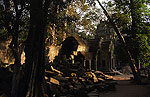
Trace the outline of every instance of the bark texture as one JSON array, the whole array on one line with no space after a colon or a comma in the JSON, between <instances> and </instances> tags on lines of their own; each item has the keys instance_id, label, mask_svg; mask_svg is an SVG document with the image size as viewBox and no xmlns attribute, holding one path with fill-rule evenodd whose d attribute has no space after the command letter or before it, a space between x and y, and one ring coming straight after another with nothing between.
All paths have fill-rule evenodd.
<instances>
[{"instance_id":1,"label":"bark texture","mask_svg":"<svg viewBox=\"0 0 150 97\"><path fill-rule=\"evenodd\" d=\"M45 43L44 35L46 24L47 10L49 2L48 0L45 1L45 2L42 0L31 0L30 5L30 28L28 36L25 47L25 54L26 58L25 63L25 71L24 78L23 82L24 82L22 91L21 92L20 97L43 97L44 93L43 86L42 87L44 80L44 71L45 61L44 57Z\"/></svg>"}]
</instances>

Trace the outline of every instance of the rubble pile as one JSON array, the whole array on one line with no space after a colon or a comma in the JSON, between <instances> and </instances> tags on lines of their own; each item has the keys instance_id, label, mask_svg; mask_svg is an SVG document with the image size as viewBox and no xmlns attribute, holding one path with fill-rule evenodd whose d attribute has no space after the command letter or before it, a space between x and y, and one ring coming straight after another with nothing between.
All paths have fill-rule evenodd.
<instances>
[{"instance_id":1,"label":"rubble pile","mask_svg":"<svg viewBox=\"0 0 150 97\"><path fill-rule=\"evenodd\" d=\"M62 43L62 47L59 52L58 56L55 57L54 61L46 65L45 72L45 76L46 84L44 81L44 86L46 94L50 97L59 97L63 96L68 97L88 97L88 93L97 89L99 92L109 90L115 90L115 86L116 82L113 81L112 76L106 75L102 73L104 72L98 71L94 71L88 70L84 67L83 62L84 64L84 57L81 52L77 52L78 42L74 37L69 37ZM0 70L0 96L5 97L10 97L11 88L12 84L12 73L13 67L15 65L10 65L11 67L6 67L8 68L1 67ZM74 50L77 54L75 56L74 52Z\"/></svg>"},{"instance_id":2,"label":"rubble pile","mask_svg":"<svg viewBox=\"0 0 150 97\"><path fill-rule=\"evenodd\" d=\"M116 82L114 80L113 82L112 76L106 75L102 73L104 72L98 71L87 71L83 64L84 58L84 57L81 52L77 52L79 53L76 55L73 54L73 51L76 51L78 46L78 44L77 40L73 37L68 37L62 44L62 49L60 49L58 56L56 56L52 64L47 65L46 72L45 70L46 74L45 80L46 79L51 91L52 91L54 97L55 96L65 96L70 97L82 96L86 97L89 92L95 89L99 90L97 91L115 90L115 86Z\"/></svg>"}]
</instances>

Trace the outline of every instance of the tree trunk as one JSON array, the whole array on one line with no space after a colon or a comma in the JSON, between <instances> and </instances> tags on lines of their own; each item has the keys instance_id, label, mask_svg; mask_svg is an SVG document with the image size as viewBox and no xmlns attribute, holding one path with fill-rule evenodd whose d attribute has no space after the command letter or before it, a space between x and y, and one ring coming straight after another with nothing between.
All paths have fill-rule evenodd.
<instances>
[{"instance_id":1,"label":"tree trunk","mask_svg":"<svg viewBox=\"0 0 150 97\"><path fill-rule=\"evenodd\" d=\"M134 76L134 80L138 83L141 83L141 81L139 73L138 74L137 69L132 57L130 52L127 46L126 47L126 43L124 39L124 38L119 30L113 21L110 17L107 11L106 10L99 1L100 0L97 0L99 4L103 10L105 15L106 15L109 21L112 25L117 35L121 41L124 46L124 48L128 56L129 62L130 62L130 66L132 70Z\"/></svg>"},{"instance_id":2,"label":"tree trunk","mask_svg":"<svg viewBox=\"0 0 150 97\"><path fill-rule=\"evenodd\" d=\"M13 97L17 97L19 88L20 77L20 73L21 59L22 49L23 51L22 46L19 42L18 40L19 36L18 38L19 32L19 27L20 23L19 25L21 14L22 12L18 10L18 5L17 0L14 0L14 4L16 13L16 19L14 23L14 29L13 27L9 33L14 33L10 35L12 35L12 40L9 46L11 49L13 53L15 59L14 66L13 74L12 83L11 96Z\"/></svg>"},{"instance_id":3,"label":"tree trunk","mask_svg":"<svg viewBox=\"0 0 150 97\"><path fill-rule=\"evenodd\" d=\"M48 0L45 1L45 5L43 4L43 0L31 0L30 9L30 28L28 36L25 47L25 54L26 58L25 63L25 69L24 82L25 84L23 85L24 87L22 91L22 93L20 97L44 97L43 94L43 89L42 85L44 80L44 74L45 58L44 60L45 55L43 54L45 54L44 49L45 51L45 40L44 35L46 24L47 11L48 5Z\"/></svg>"},{"instance_id":4,"label":"tree trunk","mask_svg":"<svg viewBox=\"0 0 150 97\"><path fill-rule=\"evenodd\" d=\"M130 33L132 36L132 38L136 39L136 35L138 34L138 25L139 25L141 20L140 19L140 12L138 12L139 6L139 5L138 1L134 0L130 0L130 5L129 6L131 10L130 9L132 22L131 28L131 32ZM139 52L138 48L135 47L134 49L134 53L132 54L135 56L134 60L135 58L135 62L137 69L137 73L140 77L140 67L139 69L140 63Z\"/></svg>"},{"instance_id":5,"label":"tree trunk","mask_svg":"<svg viewBox=\"0 0 150 97\"><path fill-rule=\"evenodd\" d=\"M11 97L18 97L18 93L19 89L20 78L21 70L20 71L21 63L21 56L23 49L23 48L21 45L20 48L17 44L17 46L12 48L10 47L12 49L13 53L15 59L13 72L12 83L11 93Z\"/></svg>"},{"instance_id":6,"label":"tree trunk","mask_svg":"<svg viewBox=\"0 0 150 97\"><path fill-rule=\"evenodd\" d=\"M20 58L21 58L21 55L20 58L17 58L17 61L15 57L14 69L13 69L13 78L12 78L12 90L11 90L11 97L17 97L18 94L18 89L19 89L19 81L20 81L20 64L21 64L21 59ZM16 54L17 56L18 54ZM18 57L19 57L19 56Z\"/></svg>"}]
</instances>

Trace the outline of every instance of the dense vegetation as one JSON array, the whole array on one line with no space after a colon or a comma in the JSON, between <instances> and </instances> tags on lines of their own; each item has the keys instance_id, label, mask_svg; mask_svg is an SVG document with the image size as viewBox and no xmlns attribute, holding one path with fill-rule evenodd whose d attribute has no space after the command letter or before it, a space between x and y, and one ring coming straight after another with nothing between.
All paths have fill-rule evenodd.
<instances>
[{"instance_id":1,"label":"dense vegetation","mask_svg":"<svg viewBox=\"0 0 150 97\"><path fill-rule=\"evenodd\" d=\"M106 4L108 9L111 13L112 18L117 25L120 29L123 34L127 36L125 37L128 47L129 47L135 62L138 64L142 63L140 64L143 66L148 66L150 63L149 64L150 54L150 29L150 19L149 21L150 15L150 10L148 5L150 2L146 0L113 0L113 2L107 2L107 4ZM117 53L117 57L120 61L128 63L127 59L124 55L120 55L124 53ZM120 46L117 47L116 52L120 52L122 48L121 43ZM141 63L138 63L139 62Z\"/></svg>"},{"instance_id":2,"label":"dense vegetation","mask_svg":"<svg viewBox=\"0 0 150 97\"><path fill-rule=\"evenodd\" d=\"M45 39L50 40L53 45L60 44L64 40L65 36L76 35L81 37L85 39L89 38L93 38L95 34L95 30L99 20L103 18L102 14L100 10L95 5L94 0L33 0L1 0L0 13L0 42L5 41L11 39L10 47L13 53L15 60L13 74L12 84L11 97L44 97L43 91L45 91L43 86L44 80L44 73L45 61L44 57L45 51ZM144 66L148 66L150 63L150 18L149 6L147 6L150 2L147 0L112 0L114 1L107 2L106 5L108 7L108 11L111 12L111 17L116 24L120 29L122 33L127 35L125 38L129 49L133 57L133 59L137 66L137 68L140 63ZM26 60L24 65L24 69L22 71L21 61L21 57L22 49L20 49L24 47ZM120 57L119 61L124 61L128 63L128 60L121 60L125 58L119 53L117 53L118 58ZM117 52L119 52L122 48L118 46ZM24 72L24 75L23 75L19 72Z\"/></svg>"}]
</instances>

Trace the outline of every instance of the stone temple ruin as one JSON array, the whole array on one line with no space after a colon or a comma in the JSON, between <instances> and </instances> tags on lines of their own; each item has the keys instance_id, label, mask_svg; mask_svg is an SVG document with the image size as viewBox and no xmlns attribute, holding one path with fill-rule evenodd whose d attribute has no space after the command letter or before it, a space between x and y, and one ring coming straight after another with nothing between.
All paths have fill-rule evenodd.
<instances>
[{"instance_id":1,"label":"stone temple ruin","mask_svg":"<svg viewBox=\"0 0 150 97\"><path fill-rule=\"evenodd\" d=\"M97 32L96 30L97 35L94 39L86 40L82 40L76 37L71 36L66 38L63 42L58 54L59 55L56 55L53 61L50 65L48 65L45 72L46 74L46 78L48 82L52 83L54 83L50 85L57 84L59 87L54 88L54 93L59 94L67 94L69 93L64 91L70 91L71 95L76 95L79 91L83 90L82 93L88 95L88 91L89 92L95 89L99 91L111 90L115 90L115 85L118 84L114 81L112 76L106 75L106 73L115 70L115 58L114 53L115 35L111 27L102 25L100 24L98 27ZM105 34L100 32L103 31L100 27L106 28L103 30L108 30ZM56 92L55 89L57 90L57 88L59 92ZM102 72L100 71L104 71L104 73Z\"/></svg>"},{"instance_id":2,"label":"stone temple ruin","mask_svg":"<svg viewBox=\"0 0 150 97\"><path fill-rule=\"evenodd\" d=\"M83 40L79 38L74 38L76 40L74 41L73 38L66 38L67 39L63 42L63 46L62 49L59 47L54 45L46 46L46 51L48 51L46 54L47 63L48 63L54 60L55 56L56 56L59 54L65 54L67 58L68 56L68 54L75 55L78 53L82 54L84 57L83 66L87 68L86 69L90 70L94 70L107 71L105 72L110 71L108 72L115 70L115 63L116 61L114 53L114 48L116 40L115 39L116 34L115 33L112 27L108 25L108 23L101 21L99 25L97 26L96 35L94 39ZM13 64L14 60L13 58L12 61L7 61L10 59L8 58L3 59L3 56L5 56L7 48L6 50L5 48L5 52L3 49L0 49L1 57L2 57L0 61L4 63ZM21 63L23 64L25 59L24 54L24 52L23 52L21 60L22 61ZM67 43L67 44L64 42L69 41L67 40L72 41L72 39L75 43ZM71 48L73 45L77 47ZM1 42L1 47L3 46ZM8 45L6 45L7 47L8 48ZM67 46L67 48L64 47ZM75 60L76 62L76 59Z\"/></svg>"},{"instance_id":3,"label":"stone temple ruin","mask_svg":"<svg viewBox=\"0 0 150 97\"><path fill-rule=\"evenodd\" d=\"M65 58L67 60L71 59L70 62L70 64L75 64L75 62L79 62L84 66L81 66L87 69L87 70L91 70L107 72L112 72L116 70L115 63L116 61L114 51L115 41L116 43L115 37L116 35L112 27L107 24L106 22L102 21L101 22L98 26L96 32L96 36L94 39L84 40L77 38L71 36L71 37L66 38L66 40L62 43L62 47L59 51L58 57L57 55L54 60L56 63L56 60L63 60L64 62ZM65 63L58 63L60 64L64 64L65 66ZM58 66L55 67L59 70L57 67L60 67ZM82 59L77 57L82 57ZM67 67L65 68L69 68L71 67ZM74 67L76 66L71 66ZM64 70L64 67L63 68Z\"/></svg>"},{"instance_id":4,"label":"stone temple ruin","mask_svg":"<svg viewBox=\"0 0 150 97\"><path fill-rule=\"evenodd\" d=\"M98 26L96 31L96 35L95 39L91 39L87 40L87 44L88 48L87 52L85 52L85 65L88 69L97 70L107 71L111 71L115 70L115 61L116 61L114 53L114 48L116 40L115 39L116 34L115 33L112 27L108 25L106 25L106 22L102 21L101 22Z\"/></svg>"},{"instance_id":5,"label":"stone temple ruin","mask_svg":"<svg viewBox=\"0 0 150 97\"><path fill-rule=\"evenodd\" d=\"M47 50L46 57L48 62L47 63L45 67L45 78L47 86L47 90L49 93L49 97L59 97L63 96L70 97L91 97L87 95L91 92L96 90L95 89L100 92L112 90L115 90L116 81L115 80L114 81L112 76L105 74L106 72L110 72L114 70L115 70L115 60L114 51L115 39L115 35L111 27L108 26L107 27L103 21L99 26L98 24L98 28L96 31L96 35L95 39L83 40L79 38L71 36L67 37L63 42L61 48L54 45L48 46L46 50ZM12 77L12 73L10 75L11 79ZM105 33L101 33L105 31L107 31ZM2 89L3 92L6 89ZM105 71L104 73L100 71ZM3 81L5 82L5 78ZM3 52L0 52L1 53L3 54ZM6 68L1 68L4 69Z\"/></svg>"},{"instance_id":6,"label":"stone temple ruin","mask_svg":"<svg viewBox=\"0 0 150 97\"><path fill-rule=\"evenodd\" d=\"M68 37L63 41L61 49L60 49L57 57L56 55L54 61L53 59L53 64L52 66L58 70L63 72L64 75L67 76L71 75L71 73L76 73L78 75L82 75L82 72L86 71L84 69L84 56L80 53L82 52L78 52L77 55L73 53L76 52L79 44L77 40L73 37L71 36L69 37Z\"/></svg>"}]
</instances>

